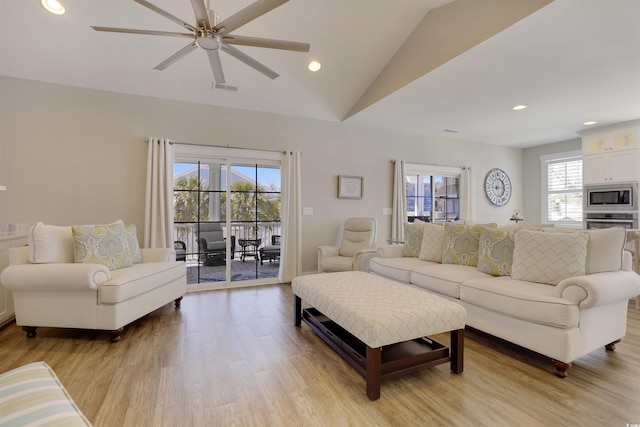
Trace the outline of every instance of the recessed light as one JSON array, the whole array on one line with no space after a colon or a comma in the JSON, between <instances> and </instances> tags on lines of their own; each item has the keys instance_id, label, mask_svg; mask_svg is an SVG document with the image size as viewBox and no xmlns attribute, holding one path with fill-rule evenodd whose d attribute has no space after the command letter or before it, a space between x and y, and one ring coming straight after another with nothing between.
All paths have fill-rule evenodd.
<instances>
[{"instance_id":1,"label":"recessed light","mask_svg":"<svg viewBox=\"0 0 640 427\"><path fill-rule=\"evenodd\" d=\"M512 107L512 110L516 111L523 110L527 108L527 105L516 105Z\"/></svg>"},{"instance_id":2,"label":"recessed light","mask_svg":"<svg viewBox=\"0 0 640 427\"><path fill-rule=\"evenodd\" d=\"M588 122L584 122L583 125L589 126L593 125L597 123L596 121L586 121Z\"/></svg>"},{"instance_id":3,"label":"recessed light","mask_svg":"<svg viewBox=\"0 0 640 427\"><path fill-rule=\"evenodd\" d=\"M41 2L44 8L51 13L58 15L61 15L65 13L65 9L64 7L59 1L55 0L41 0Z\"/></svg>"},{"instance_id":4,"label":"recessed light","mask_svg":"<svg viewBox=\"0 0 640 427\"><path fill-rule=\"evenodd\" d=\"M315 72L319 70L321 68L321 64L317 61L313 60L315 61L311 61L308 65L308 69L313 72Z\"/></svg>"}]
</instances>

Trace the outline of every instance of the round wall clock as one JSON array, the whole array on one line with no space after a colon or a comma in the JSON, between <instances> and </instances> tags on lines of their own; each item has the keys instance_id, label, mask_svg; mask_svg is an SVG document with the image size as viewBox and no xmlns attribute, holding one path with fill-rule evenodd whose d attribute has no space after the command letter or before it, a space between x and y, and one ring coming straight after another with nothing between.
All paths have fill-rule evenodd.
<instances>
[{"instance_id":1,"label":"round wall clock","mask_svg":"<svg viewBox=\"0 0 640 427\"><path fill-rule=\"evenodd\" d=\"M494 168L488 172L485 178L485 192L491 203L497 206L503 206L507 204L510 199L511 193L511 183L507 174L502 170L498 168Z\"/></svg>"}]
</instances>

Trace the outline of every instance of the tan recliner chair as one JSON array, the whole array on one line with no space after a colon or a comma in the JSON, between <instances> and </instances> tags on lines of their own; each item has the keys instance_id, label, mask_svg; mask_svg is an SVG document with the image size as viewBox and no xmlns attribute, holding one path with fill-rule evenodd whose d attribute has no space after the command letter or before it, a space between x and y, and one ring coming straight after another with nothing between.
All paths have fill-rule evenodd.
<instances>
[{"instance_id":1,"label":"tan recliner chair","mask_svg":"<svg viewBox=\"0 0 640 427\"><path fill-rule=\"evenodd\" d=\"M345 222L342 240L340 246L332 246L326 245L318 247L318 268L320 272L359 271L369 271L369 260L377 255L374 246L376 239L376 220L373 218L349 218Z\"/></svg>"}]
</instances>

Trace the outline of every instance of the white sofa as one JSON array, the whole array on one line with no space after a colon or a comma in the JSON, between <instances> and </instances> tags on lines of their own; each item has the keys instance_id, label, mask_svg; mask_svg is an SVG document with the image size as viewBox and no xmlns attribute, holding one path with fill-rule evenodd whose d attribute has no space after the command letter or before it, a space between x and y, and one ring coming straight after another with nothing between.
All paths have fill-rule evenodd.
<instances>
[{"instance_id":1,"label":"white sofa","mask_svg":"<svg viewBox=\"0 0 640 427\"><path fill-rule=\"evenodd\" d=\"M443 225L420 223L405 226L405 245L386 245L378 248L378 256L370 260L370 271L459 302L468 311L467 325L552 358L557 376L565 377L572 361L600 347L612 350L626 332L628 301L640 293L640 276L631 270L631 253L624 251L625 230L621 228L576 231L478 224L473 225L449 223Z\"/></svg>"},{"instance_id":2,"label":"white sofa","mask_svg":"<svg viewBox=\"0 0 640 427\"><path fill-rule=\"evenodd\" d=\"M130 323L172 301L179 307L182 297L186 291L186 267L184 262L176 262L174 249L139 249L134 226L126 226L119 221L105 226L54 226L38 223L33 226L28 235L28 246L14 248L9 250L10 264L2 273L2 283L14 296L16 323L24 328L28 337L35 337L37 327L50 327L110 330L112 342L119 341L125 325Z\"/></svg>"}]
</instances>

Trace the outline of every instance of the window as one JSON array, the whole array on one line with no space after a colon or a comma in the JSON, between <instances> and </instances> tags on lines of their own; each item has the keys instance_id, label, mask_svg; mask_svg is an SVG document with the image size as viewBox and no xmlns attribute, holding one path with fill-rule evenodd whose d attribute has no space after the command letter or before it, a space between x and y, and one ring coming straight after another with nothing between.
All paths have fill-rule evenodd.
<instances>
[{"instance_id":1,"label":"window","mask_svg":"<svg viewBox=\"0 0 640 427\"><path fill-rule=\"evenodd\" d=\"M542 199L542 222L561 224L569 226L581 226L583 218L582 157L580 151L541 156L542 174L542 183L541 187Z\"/></svg>"},{"instance_id":2,"label":"window","mask_svg":"<svg viewBox=\"0 0 640 427\"><path fill-rule=\"evenodd\" d=\"M459 193L460 185L460 172L459 168L414 164L405 164L405 179L407 203L407 218L410 223L417 218L429 222L444 222L459 219L460 215Z\"/></svg>"}]
</instances>

